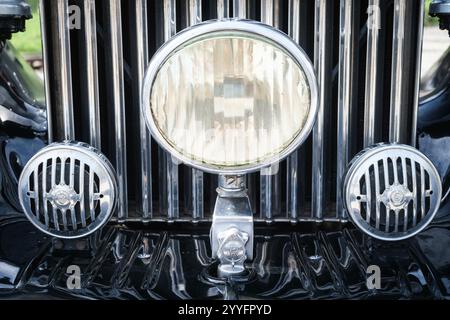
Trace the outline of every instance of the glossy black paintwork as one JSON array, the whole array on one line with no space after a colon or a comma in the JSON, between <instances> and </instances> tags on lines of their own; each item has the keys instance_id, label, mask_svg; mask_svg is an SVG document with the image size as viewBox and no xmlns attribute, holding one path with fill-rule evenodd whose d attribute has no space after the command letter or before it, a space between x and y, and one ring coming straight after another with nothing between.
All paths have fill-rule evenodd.
<instances>
[{"instance_id":1,"label":"glossy black paintwork","mask_svg":"<svg viewBox=\"0 0 450 320\"><path fill-rule=\"evenodd\" d=\"M433 226L414 239L393 244L372 240L356 230L346 228L340 231L307 233L292 232L280 233L278 229L257 229L255 243L255 260L247 266L254 272L247 281L224 281L213 276L214 265L209 255L209 241L207 229L201 229L191 233L131 230L124 228L108 227L94 240L95 248L89 252L65 253L52 250L51 240L38 232L27 222L22 219L11 217L0 222L0 298L41 298L132 299L336 299L349 298L368 299L431 298L435 299L450 298L450 230L448 225ZM369 265L380 265L382 278L380 290L368 290L366 286L366 270ZM82 290L67 290L68 265L78 265L81 269Z\"/></svg>"},{"instance_id":2,"label":"glossy black paintwork","mask_svg":"<svg viewBox=\"0 0 450 320\"><path fill-rule=\"evenodd\" d=\"M421 87L421 93L422 97L419 105L418 116L418 143L417 147L431 160L436 167L440 175L443 182L443 193L444 197L437 219L450 212L449 198L450 186L450 47L439 61L422 80Z\"/></svg>"},{"instance_id":3,"label":"glossy black paintwork","mask_svg":"<svg viewBox=\"0 0 450 320\"><path fill-rule=\"evenodd\" d=\"M14 48L7 43L0 42L0 160L1 194L8 203L18 210L20 209L17 196L17 181L23 167L32 156L40 149L45 146L47 126L45 101L43 96L44 90L42 81L31 68L17 53Z\"/></svg>"}]
</instances>

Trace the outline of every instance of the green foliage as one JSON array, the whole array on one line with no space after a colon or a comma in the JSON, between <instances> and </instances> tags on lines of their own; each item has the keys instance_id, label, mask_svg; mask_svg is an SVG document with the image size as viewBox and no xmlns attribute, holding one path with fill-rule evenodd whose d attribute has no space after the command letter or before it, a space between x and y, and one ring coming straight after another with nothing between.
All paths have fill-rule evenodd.
<instances>
[{"instance_id":1,"label":"green foliage","mask_svg":"<svg viewBox=\"0 0 450 320\"><path fill-rule=\"evenodd\" d=\"M436 26L439 24L439 20L438 18L429 16L429 7L432 0L426 0L425 3L425 26Z\"/></svg>"},{"instance_id":2,"label":"green foliage","mask_svg":"<svg viewBox=\"0 0 450 320\"><path fill-rule=\"evenodd\" d=\"M28 2L32 8L33 18L26 21L26 31L24 32L13 34L12 39L12 44L16 47L18 51L25 55L38 55L42 54L41 41L40 20L38 6L39 8L39 0L28 0Z\"/></svg>"}]
</instances>

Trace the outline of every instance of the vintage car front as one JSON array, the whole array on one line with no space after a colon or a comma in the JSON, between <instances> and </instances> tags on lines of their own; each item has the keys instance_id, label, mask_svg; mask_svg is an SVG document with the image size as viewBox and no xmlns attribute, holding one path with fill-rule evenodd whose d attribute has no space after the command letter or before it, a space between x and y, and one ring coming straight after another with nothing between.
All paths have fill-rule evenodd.
<instances>
[{"instance_id":1,"label":"vintage car front","mask_svg":"<svg viewBox=\"0 0 450 320\"><path fill-rule=\"evenodd\" d=\"M1 196L0 219L0 298L175 299L261 299L448 298L450 294L450 262L449 197L450 191L449 50L421 81L425 0L259 0L159 0L153 1L43 0L39 2L43 52L44 84L8 42L11 35L24 29L25 21L31 17L29 5L20 0L0 2L0 160ZM432 1L430 13L440 18L442 28L448 28L450 1Z\"/></svg>"}]
</instances>

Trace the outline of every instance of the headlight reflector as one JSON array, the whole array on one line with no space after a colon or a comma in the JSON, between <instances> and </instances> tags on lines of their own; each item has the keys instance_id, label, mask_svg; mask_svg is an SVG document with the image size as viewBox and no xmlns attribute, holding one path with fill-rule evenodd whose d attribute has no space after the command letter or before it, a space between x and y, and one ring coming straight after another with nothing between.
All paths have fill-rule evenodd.
<instances>
[{"instance_id":1,"label":"headlight reflector","mask_svg":"<svg viewBox=\"0 0 450 320\"><path fill-rule=\"evenodd\" d=\"M311 130L316 110L317 90L313 69L304 52L284 34L262 24L231 20L199 25L175 37L160 49L151 62L144 84L143 112L154 137L177 158L208 171L237 173L265 166L283 157L300 144Z\"/></svg>"}]
</instances>

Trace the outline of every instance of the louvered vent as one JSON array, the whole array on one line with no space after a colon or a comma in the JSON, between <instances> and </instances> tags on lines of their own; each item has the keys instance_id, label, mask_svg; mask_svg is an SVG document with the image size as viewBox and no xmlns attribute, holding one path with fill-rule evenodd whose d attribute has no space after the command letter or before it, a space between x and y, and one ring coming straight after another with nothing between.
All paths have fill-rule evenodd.
<instances>
[{"instance_id":1,"label":"louvered vent","mask_svg":"<svg viewBox=\"0 0 450 320\"><path fill-rule=\"evenodd\" d=\"M107 159L95 149L83 143L67 142L63 143L55 143L43 149L30 160L25 167L19 181L19 194L22 207L29 220L41 230L51 235L66 238L75 238L84 236L95 231L108 220L114 208L117 187L113 168Z\"/></svg>"},{"instance_id":2,"label":"louvered vent","mask_svg":"<svg viewBox=\"0 0 450 320\"><path fill-rule=\"evenodd\" d=\"M346 197L346 205L350 215L355 223L362 229L370 235L383 240L399 240L413 236L427 226L433 218L439 206L441 195L441 185L440 178L433 164L422 154L417 150L409 146L397 144L378 144L363 151L353 160L345 180L344 193Z\"/></svg>"}]
</instances>

